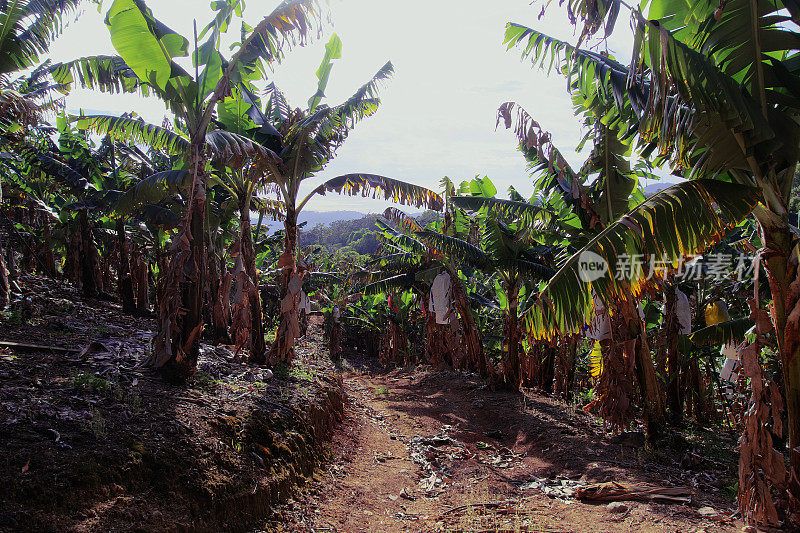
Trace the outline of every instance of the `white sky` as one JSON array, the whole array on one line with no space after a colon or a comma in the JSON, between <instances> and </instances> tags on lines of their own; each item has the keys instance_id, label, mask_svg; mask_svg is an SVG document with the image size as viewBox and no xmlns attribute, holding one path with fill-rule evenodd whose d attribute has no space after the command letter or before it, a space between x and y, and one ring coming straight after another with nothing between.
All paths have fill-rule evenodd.
<instances>
[{"instance_id":1,"label":"white sky","mask_svg":"<svg viewBox=\"0 0 800 533\"><path fill-rule=\"evenodd\" d=\"M342 59L335 62L327 92L329 104L341 103L390 59L395 66L395 76L382 89L382 106L376 115L360 123L339 151L338 156L318 177L307 180L306 190L326 179L350 172L377 173L439 190L439 180L446 175L457 182L479 175L488 175L502 194L512 184L524 195L529 196L533 188L512 132L495 128L496 109L509 99L522 104L541 125L552 133L555 142L575 166L588 154L576 155L574 150L579 138L579 120L573 116L563 77L546 74L520 61L519 50L506 51L502 44L506 22L518 22L574 43L576 38L563 10L554 4L543 19L538 21L539 5L530 6L528 0L502 0L491 3L475 0L332 0L333 25L322 38L290 52L274 73L274 81L284 90L293 106L303 108L316 89L315 73L330 34L335 31L343 41ZM90 6L53 46L51 56L55 62L87 55L115 53L102 18L111 2L106 0L103 15ZM166 111L157 100L128 95L108 95L77 89L67 99L68 112L109 113L137 112L147 120L160 123ZM147 0L156 17L186 37L191 35L194 17L201 29L212 18L208 0ZM378 212L390 204L357 197L330 195L312 200L307 208L318 211L343 210ZM623 10L610 47L627 62L631 45L626 41L627 17ZM253 25L279 3L275 0L248 0L244 19ZM239 21L230 30L238 37Z\"/></svg>"}]
</instances>

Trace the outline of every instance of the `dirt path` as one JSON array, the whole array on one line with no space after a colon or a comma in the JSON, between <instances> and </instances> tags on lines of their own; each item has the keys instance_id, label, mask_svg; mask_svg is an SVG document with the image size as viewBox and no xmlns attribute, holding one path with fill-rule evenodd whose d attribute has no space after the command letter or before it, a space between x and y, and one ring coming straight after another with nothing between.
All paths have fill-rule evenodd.
<instances>
[{"instance_id":1,"label":"dirt path","mask_svg":"<svg viewBox=\"0 0 800 533\"><path fill-rule=\"evenodd\" d=\"M347 420L337 433L332 448L332 461L324 467L299 502L291 502L276 522L293 531L473 531L536 531L547 532L612 531L676 531L685 532L740 531L743 524L727 519L733 512L732 498L724 489L730 478L719 463L703 458L694 470L678 466L682 457L638 448L636 436L609 438L592 417L546 397L488 391L481 380L454 373L410 369L381 374L353 371L344 374L349 401ZM605 505L584 504L569 497L569 489L581 483L611 481L685 486L694 489L692 505L625 501L625 508L614 513ZM718 514L706 517L700 507L711 507Z\"/></svg>"}]
</instances>

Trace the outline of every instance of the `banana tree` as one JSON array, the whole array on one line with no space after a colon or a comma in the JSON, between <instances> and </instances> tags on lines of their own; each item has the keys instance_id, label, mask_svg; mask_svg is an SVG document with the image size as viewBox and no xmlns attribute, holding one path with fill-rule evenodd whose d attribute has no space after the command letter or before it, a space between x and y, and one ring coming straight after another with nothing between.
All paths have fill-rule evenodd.
<instances>
[{"instance_id":1,"label":"banana tree","mask_svg":"<svg viewBox=\"0 0 800 533\"><path fill-rule=\"evenodd\" d=\"M272 83L266 89L266 103L262 112L259 100L245 90L222 103L245 111L249 125L246 134L262 145L270 148L279 155L279 161L265 160L265 178L277 186L284 212L284 251L278 265L281 269L280 320L276 337L267 358L270 363L281 361L289 362L294 357L294 340L299 336L298 307L302 278L297 268L297 216L314 196L334 192L341 194L366 196L381 193L385 199L400 203L440 210L443 202L439 196L426 188L375 174L352 173L333 178L317 186L301 200L299 195L301 184L319 173L335 156L336 152L359 121L374 114L380 103L378 96L379 84L393 73L392 63L386 63L373 77L342 104L329 106L323 102L333 62L341 53L341 42L335 34L327 44L324 58L317 72L318 90L309 100L306 109L292 109L282 92Z\"/></svg>"},{"instance_id":2,"label":"banana tree","mask_svg":"<svg viewBox=\"0 0 800 533\"><path fill-rule=\"evenodd\" d=\"M103 186L107 179L108 168L104 164L105 154L88 142L83 132L63 128L60 133L58 146L30 155L30 163L42 173L50 178L51 182L62 187L66 197L72 199L72 202L62 206L62 213L75 212L78 226L74 234L77 238L77 249L71 250L76 256L80 282L84 297L96 298L105 292L100 274L100 257L97 245L99 235L94 218L89 212L95 212L109 192L112 196L117 191L106 191Z\"/></svg>"},{"instance_id":3,"label":"banana tree","mask_svg":"<svg viewBox=\"0 0 800 533\"><path fill-rule=\"evenodd\" d=\"M450 278L454 308L461 328L444 332L431 313L426 313L427 320L426 329L427 338L426 351L433 364L437 364L445 353L450 355L450 362L455 367L475 371L486 377L493 377L495 372L485 353L481 329L477 325L473 307L475 300L475 291L468 288L462 271L472 269L466 266L460 273L460 262L439 250L436 246L420 238L421 232L428 232L457 239L474 246L479 240L479 224L472 220L451 201L456 190L455 186L448 178L444 178L445 198L445 215L432 222L424 229L412 218L398 209L388 207L383 216L397 225L398 229L390 228L380 221L376 223L383 232L385 255L379 257L379 267L394 275L375 282L369 288L373 290L402 286L411 286L416 283L426 310L429 303L431 285L436 275L445 271ZM487 177L462 183L458 191L482 194L496 190Z\"/></svg>"},{"instance_id":4,"label":"banana tree","mask_svg":"<svg viewBox=\"0 0 800 533\"><path fill-rule=\"evenodd\" d=\"M3 30L0 34L0 78L3 82L0 86L0 145L12 142L19 137L17 134L37 122L40 109L40 104L29 91L20 91L18 86L12 80L15 74L34 66L63 28L63 18L79 6L82 0L17 0L0 4L0 26ZM4 307L8 301L9 294L8 273L6 267L2 243L0 239L0 307ZM3 200L2 185L0 182L0 204Z\"/></svg>"},{"instance_id":5,"label":"banana tree","mask_svg":"<svg viewBox=\"0 0 800 533\"><path fill-rule=\"evenodd\" d=\"M144 176L152 173L154 164L146 154L136 146L131 146L106 136L94 155L96 160L102 162L108 167L101 182L95 185L104 193L93 201L93 207L99 209L113 220L116 235L117 279L117 289L122 305L123 312L132 313L149 314L147 291L147 276L143 273L148 269L139 260L132 266L132 251L129 240L127 226L131 215L141 215L143 212L121 214L118 209L120 203L126 200L125 191L130 189ZM148 205L145 220L162 224L157 218L169 218L164 210L155 205ZM138 254L135 259L141 259ZM138 290L134 291L134 284Z\"/></svg>"},{"instance_id":6,"label":"banana tree","mask_svg":"<svg viewBox=\"0 0 800 533\"><path fill-rule=\"evenodd\" d=\"M549 214L539 206L520 200L506 200L479 194L469 196L456 196L448 198L454 205L479 214L480 232L477 240L478 246L459 238L428 231L418 233L420 238L457 262L471 266L497 278L497 299L504 315L503 334L505 345L501 362L501 377L507 387L517 391L522 383L520 350L521 346L521 330L519 326L519 309L520 297L535 290L534 283L548 279L555 272L543 261L544 247L537 243L534 228L541 225L542 221L549 218Z\"/></svg>"},{"instance_id":7,"label":"banana tree","mask_svg":"<svg viewBox=\"0 0 800 533\"><path fill-rule=\"evenodd\" d=\"M185 129L186 137L174 135L165 129L129 120L119 120L113 117L95 118L91 126L108 134L144 140L184 152L183 168L187 170L192 184L184 223L172 246L170 264L160 302L153 365L161 369L167 379L184 380L194 373L203 323L202 303L205 248L204 221L206 217L206 193L208 150L220 150L231 158L243 149L240 140L210 131L217 102L226 97L234 86L249 83L265 75L264 65L280 59L284 49L298 42L304 42L312 28L321 18L315 0L286 0L252 29L243 23L243 38L233 56L226 60L219 51L221 36L226 32L234 15L242 15L242 0L215 1L216 16L196 38L193 56L194 76L182 68L176 60L189 55L189 40L173 31L155 18L144 2L136 0L114 0L106 15L106 24L119 57L91 57L53 66L49 72L61 84L70 84L77 80L86 87L113 92L124 91L156 96L165 102ZM261 150L263 157L272 157L268 150Z\"/></svg>"},{"instance_id":8,"label":"banana tree","mask_svg":"<svg viewBox=\"0 0 800 533\"><path fill-rule=\"evenodd\" d=\"M582 116L587 133L581 144L592 141L592 152L578 172L574 170L551 140L550 136L523 108L509 101L498 109L498 126L502 121L507 128L513 128L519 142L519 148L534 172L540 174L535 183L540 202L556 214L547 242L561 249L561 264L577 249L583 246L619 216L644 197L638 187L637 173L632 171L629 162L630 148L618 137L619 133L589 110ZM601 376L600 413L615 425L626 426L632 418L633 387L615 386L615 382L630 384L630 377L611 374L635 370L651 438L659 432L664 422L664 408L646 338L646 332L636 308L636 298L629 287L612 300L601 300L604 308L619 310L612 314L616 323L612 329L613 339L602 341L605 373ZM530 323L524 328L537 339L543 337L531 330ZM576 96L575 101L577 109L583 109L582 100ZM592 296L588 304L593 312L596 305ZM563 332L565 338L578 332ZM623 410L617 409L618 404L628 406ZM555 342L556 334L548 339ZM622 287L626 280L619 280Z\"/></svg>"},{"instance_id":9,"label":"banana tree","mask_svg":"<svg viewBox=\"0 0 800 533\"><path fill-rule=\"evenodd\" d=\"M448 325L437 324L435 315L430 309L430 293L434 278L442 271L444 255L418 238L414 233L422 230L415 220L396 208L389 207L384 214L385 218L394 222L397 228L380 219L376 220L380 245L376 256L365 265L368 269L367 284L359 289L367 298L376 297L400 302L396 306L405 313L392 315L393 309L386 307L386 316L380 315L379 320L386 323L377 329L382 332L380 343L380 355L384 364L399 363L392 356L399 348L401 339L418 332L418 337L425 337L425 344L419 351L419 358L436 367L447 364L457 369L463 363L469 364L469 351L464 345L464 331L457 328L453 322ZM415 332L414 322L398 323L398 318L410 318L411 314L404 304L409 291L417 294L425 325ZM386 346L391 346L392 350L387 351ZM410 331L403 331L405 325Z\"/></svg>"},{"instance_id":10,"label":"banana tree","mask_svg":"<svg viewBox=\"0 0 800 533\"><path fill-rule=\"evenodd\" d=\"M246 298L247 313L250 319L248 324L243 323L236 329L249 338L249 358L251 362L263 362L266 354L265 335L261 299L258 289L259 279L256 263L256 256L251 228L251 212L258 212L262 219L265 215L275 221L282 217L281 204L272 199L256 196L259 188L265 194L266 188L257 166L248 165L237 169L220 169L214 181L230 195L238 213L238 238L235 246L236 262L235 270L237 278L247 277L247 279L237 279L236 292L234 299L241 307Z\"/></svg>"},{"instance_id":11,"label":"banana tree","mask_svg":"<svg viewBox=\"0 0 800 533\"><path fill-rule=\"evenodd\" d=\"M631 242L643 253L665 253L669 257L696 252L724 228L750 211L740 208L750 203L765 241L761 256L772 291L771 321L779 349L788 420L791 472L786 483L776 476L777 487L788 487L791 519L798 523L800 502L800 392L800 298L793 288L798 277L797 238L788 224L789 195L798 160L800 139L797 54L800 7L796 2L737 0L721 3L708 1L689 3L652 0L631 11L635 42L630 67L606 55L582 49L518 24L509 24L505 39L510 47L523 45L523 55L537 63L551 58L570 79L569 91L583 94L598 113L619 124L646 154L655 154L655 161L692 180L661 194L625 217L602 237ZM601 28L611 33L621 2L578 2L571 6L576 19L584 24L583 37L590 37ZM749 483L740 487L744 514L752 520L776 523L766 492ZM531 317L539 329L574 324L576 316L560 307L558 311L536 311ZM574 290L580 283L574 277L568 284ZM611 99L594 97L609 94Z\"/></svg>"}]
</instances>

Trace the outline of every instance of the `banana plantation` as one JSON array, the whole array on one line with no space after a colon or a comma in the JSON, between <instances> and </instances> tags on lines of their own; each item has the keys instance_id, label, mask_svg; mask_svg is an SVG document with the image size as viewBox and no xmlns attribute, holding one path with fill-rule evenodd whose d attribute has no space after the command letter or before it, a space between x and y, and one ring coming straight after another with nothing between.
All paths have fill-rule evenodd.
<instances>
[{"instance_id":1,"label":"banana plantation","mask_svg":"<svg viewBox=\"0 0 800 533\"><path fill-rule=\"evenodd\" d=\"M793 531L800 527L800 72L800 2L772 0L644 0L639 4L613 0L520 2L528 18L482 28L517 66L511 78L557 80L581 138L564 137L535 97L523 102L499 95L487 133L505 139L521 172L508 183L486 172L422 177L375 164L375 153L336 159L351 134L367 137L405 74L386 57L352 86L337 87L336 66L348 48L333 26L344 3L313 0L188 2L211 16L177 32L155 0L0 0L0 353L0 531ZM379 214L362 233L377 243L366 254L310 243L305 214L315 209L357 199ZM85 17L99 17L114 54L70 54L61 36ZM123 113L72 108L68 102L77 93L135 103ZM315 91L301 102L279 86L286 79L311 79ZM314 48L316 72L293 69L292 59ZM542 30L563 19L572 35L565 41ZM156 102L164 120L150 124L141 110ZM375 151L395 141L378 132ZM471 39L454 26L447 39ZM378 24L382 3L369 4Z\"/></svg>"}]
</instances>

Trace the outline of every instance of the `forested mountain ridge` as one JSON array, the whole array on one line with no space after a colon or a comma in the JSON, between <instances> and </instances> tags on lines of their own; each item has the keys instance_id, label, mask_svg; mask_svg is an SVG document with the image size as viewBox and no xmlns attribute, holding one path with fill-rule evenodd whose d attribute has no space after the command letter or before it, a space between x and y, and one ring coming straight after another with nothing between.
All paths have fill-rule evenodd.
<instances>
[{"instance_id":1,"label":"forested mountain ridge","mask_svg":"<svg viewBox=\"0 0 800 533\"><path fill-rule=\"evenodd\" d=\"M371 213L356 219L336 220L327 224L319 222L311 228L308 224L300 229L299 240L301 246L322 245L330 252L334 252L338 250L351 251L364 255L373 254L377 249L379 243L377 239L378 230L374 223L379 219L383 219L382 215ZM423 227L438 218L438 213L431 211L427 211L413 218Z\"/></svg>"}]
</instances>

